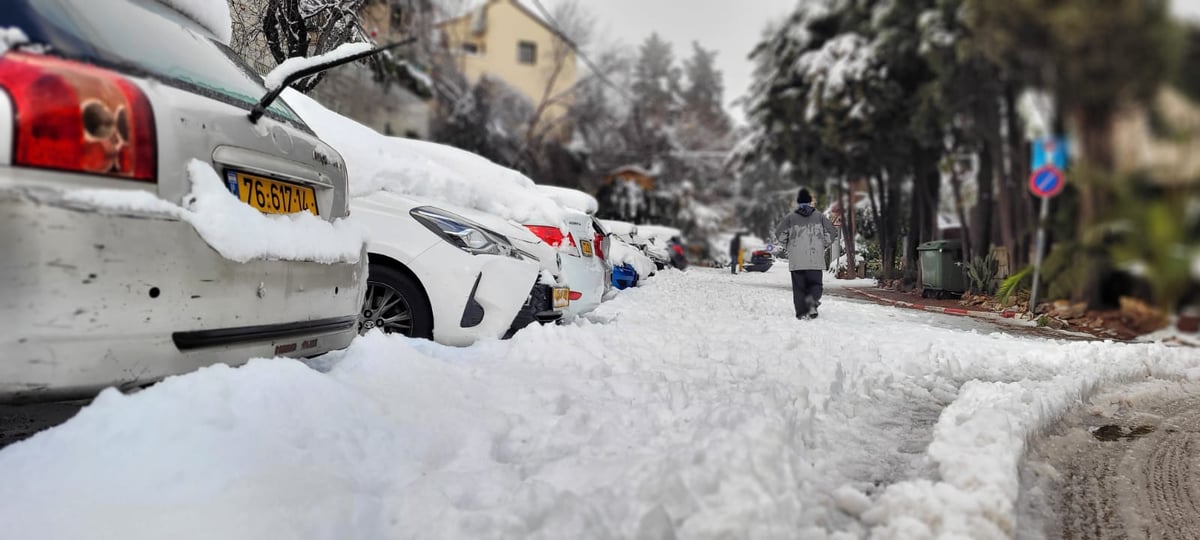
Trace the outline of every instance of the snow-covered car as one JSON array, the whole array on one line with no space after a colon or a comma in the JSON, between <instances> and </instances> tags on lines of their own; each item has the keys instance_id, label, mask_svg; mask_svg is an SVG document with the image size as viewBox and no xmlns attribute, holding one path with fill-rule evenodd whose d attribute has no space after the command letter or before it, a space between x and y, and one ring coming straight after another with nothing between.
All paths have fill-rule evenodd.
<instances>
[{"instance_id":1,"label":"snow-covered car","mask_svg":"<svg viewBox=\"0 0 1200 540\"><path fill-rule=\"evenodd\" d=\"M681 251L683 240L682 233L679 229L666 226L644 224L646 225L638 225L638 234L647 241L645 252L657 263L663 261L664 266L686 267L686 257ZM677 239L678 243L672 243Z\"/></svg>"},{"instance_id":2,"label":"snow-covered car","mask_svg":"<svg viewBox=\"0 0 1200 540\"><path fill-rule=\"evenodd\" d=\"M380 191L423 197L455 205L463 215L507 236L514 245L536 256L543 265L542 284L554 287L571 284L570 275L577 275L576 283L580 283L580 264L569 258L570 246L564 248L562 240L568 238L563 207L538 190L531 179L518 172L496 164L477 154L436 143L386 136L332 111L306 96L290 89L284 91L283 96L304 118L322 138L335 146L347 160L353 197L369 196ZM544 234L535 237L506 230L501 221L514 223L521 227L534 223ZM585 304L572 302L568 308L577 313ZM570 297L580 299L585 295L578 288ZM467 209L483 214L469 216ZM551 239L552 246L542 240Z\"/></svg>"},{"instance_id":3,"label":"snow-covered car","mask_svg":"<svg viewBox=\"0 0 1200 540\"><path fill-rule=\"evenodd\" d=\"M538 190L549 197L561 206L566 235L562 228L549 224L527 221L526 226L548 244L559 249L565 256L561 258L564 276L570 288L571 303L567 310L568 315L575 316L586 314L599 306L607 289L611 286L611 268L605 260L605 251L609 243L606 233L593 216L599 205L593 197L577 190L552 186L537 186Z\"/></svg>"},{"instance_id":4,"label":"snow-covered car","mask_svg":"<svg viewBox=\"0 0 1200 540\"><path fill-rule=\"evenodd\" d=\"M366 278L363 236L347 223L347 183L342 159L281 102L270 104L256 123L248 114L267 92L261 80L227 46L229 26L202 24L164 3L126 0L9 0L0 11L0 90L0 318L0 401L42 400L90 395L107 386L135 387L214 363L240 364L253 357L312 356L347 346L357 334L357 315Z\"/></svg>"},{"instance_id":5,"label":"snow-covered car","mask_svg":"<svg viewBox=\"0 0 1200 540\"><path fill-rule=\"evenodd\" d=\"M638 226L629 222L614 220L600 220L601 224L611 233L612 237L638 249L653 263L655 270L661 270L671 264L668 250L665 244L659 245L654 245L647 239L640 235Z\"/></svg>"},{"instance_id":6,"label":"snow-covered car","mask_svg":"<svg viewBox=\"0 0 1200 540\"><path fill-rule=\"evenodd\" d=\"M368 246L370 265L367 291L361 315L361 328L364 332L376 328L417 338L428 338L447 345L468 345L482 338L499 338L510 334L518 315L537 293L542 268L534 255L514 247L507 237L462 215L468 212L442 202L381 191L371 195L352 199L351 208L355 217L367 226L371 234ZM558 316L540 309L542 319L552 320ZM517 324L527 324L533 320L523 320Z\"/></svg>"},{"instance_id":7,"label":"snow-covered car","mask_svg":"<svg viewBox=\"0 0 1200 540\"><path fill-rule=\"evenodd\" d=\"M656 264L638 248L618 238L610 238L609 259L613 268L613 285L620 288L618 275L623 272L632 272L632 285L636 286L643 280L656 274Z\"/></svg>"}]
</instances>

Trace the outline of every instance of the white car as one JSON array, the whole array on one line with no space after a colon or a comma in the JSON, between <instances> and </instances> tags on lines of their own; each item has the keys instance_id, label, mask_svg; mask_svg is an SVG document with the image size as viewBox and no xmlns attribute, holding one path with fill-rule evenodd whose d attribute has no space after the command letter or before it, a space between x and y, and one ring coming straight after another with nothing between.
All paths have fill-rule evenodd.
<instances>
[{"instance_id":1,"label":"white car","mask_svg":"<svg viewBox=\"0 0 1200 540\"><path fill-rule=\"evenodd\" d=\"M538 186L538 190L562 206L565 231L552 225L526 222L527 227L549 245L559 248L563 252L562 265L564 276L571 290L571 304L567 310L568 315L579 316L594 310L602 302L604 294L611 285L611 269L606 260L606 251L608 244L606 232L593 217L598 205L593 197L577 190L552 186Z\"/></svg>"},{"instance_id":2,"label":"white car","mask_svg":"<svg viewBox=\"0 0 1200 540\"><path fill-rule=\"evenodd\" d=\"M538 288L542 267L535 255L514 247L506 236L463 215L473 212L437 201L382 191L350 201L353 215L368 227L370 267L367 291L361 315L363 332L376 328L417 338L428 338L446 345L469 345L482 338L498 338L509 335L519 314Z\"/></svg>"},{"instance_id":3,"label":"white car","mask_svg":"<svg viewBox=\"0 0 1200 540\"><path fill-rule=\"evenodd\" d=\"M135 387L214 363L240 364L253 357L310 356L345 347L355 337L366 272L361 233L340 254L319 252L325 240L336 240L347 210L345 167L338 153L318 139L289 107L275 101L255 123L248 115L268 90L236 54L217 42L219 29L207 28L163 3L119 0L9 0L0 11L0 27L19 29L33 47L14 43L0 58L0 223L0 401L45 400L89 396L107 386ZM290 239L287 234L304 230L322 234ZM296 213L287 219L263 215ZM229 226L256 222L255 228ZM223 211L205 213L213 204Z\"/></svg>"}]
</instances>

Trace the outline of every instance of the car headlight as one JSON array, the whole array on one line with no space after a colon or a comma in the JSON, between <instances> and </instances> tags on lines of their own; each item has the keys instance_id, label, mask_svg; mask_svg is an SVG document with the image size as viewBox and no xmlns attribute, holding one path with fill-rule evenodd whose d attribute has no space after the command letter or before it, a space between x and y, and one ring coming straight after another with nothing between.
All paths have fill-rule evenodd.
<instances>
[{"instance_id":1,"label":"car headlight","mask_svg":"<svg viewBox=\"0 0 1200 540\"><path fill-rule=\"evenodd\" d=\"M461 250L476 255L483 254L508 256L520 259L522 258L506 238L462 217L440 209L426 206L412 209L409 214L416 220L437 235Z\"/></svg>"}]
</instances>

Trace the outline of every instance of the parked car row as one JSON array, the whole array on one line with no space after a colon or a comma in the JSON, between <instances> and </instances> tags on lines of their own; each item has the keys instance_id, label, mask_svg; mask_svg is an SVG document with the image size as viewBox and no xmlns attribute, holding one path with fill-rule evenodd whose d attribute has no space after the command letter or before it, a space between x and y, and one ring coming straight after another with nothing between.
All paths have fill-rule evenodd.
<instances>
[{"instance_id":1,"label":"parked car row","mask_svg":"<svg viewBox=\"0 0 1200 540\"><path fill-rule=\"evenodd\" d=\"M0 14L5 42L0 45L0 149L0 333L0 403L82 397L109 386L135 387L214 363L239 364L253 357L310 357L347 346L358 334L378 330L455 345L509 336L527 325L580 317L599 305L612 283L612 237L595 217L595 200L582 192L535 186L528 178L473 154L445 146L385 136L335 114L297 92L272 92L219 38L226 32L203 25L162 1L12 0Z\"/></svg>"}]
</instances>

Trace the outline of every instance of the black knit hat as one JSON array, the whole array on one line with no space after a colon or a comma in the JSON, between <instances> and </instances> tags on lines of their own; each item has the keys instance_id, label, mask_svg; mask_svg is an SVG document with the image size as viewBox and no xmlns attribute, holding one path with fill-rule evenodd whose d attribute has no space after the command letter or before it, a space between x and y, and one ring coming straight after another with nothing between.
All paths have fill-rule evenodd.
<instances>
[{"instance_id":1,"label":"black knit hat","mask_svg":"<svg viewBox=\"0 0 1200 540\"><path fill-rule=\"evenodd\" d=\"M801 188L797 196L797 203L802 204L811 204L813 199L809 191L805 188Z\"/></svg>"}]
</instances>

